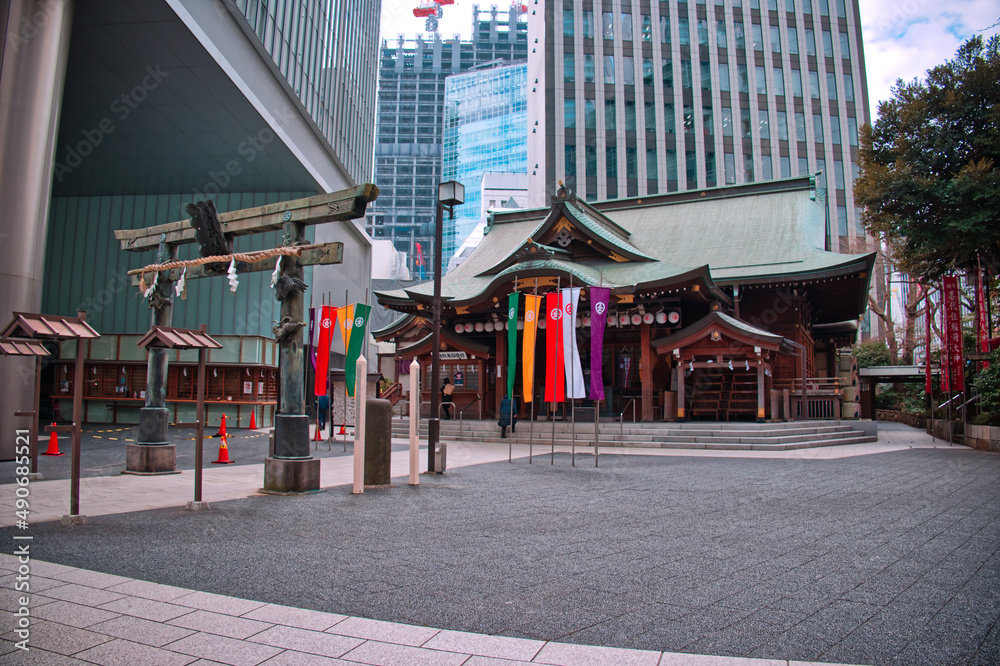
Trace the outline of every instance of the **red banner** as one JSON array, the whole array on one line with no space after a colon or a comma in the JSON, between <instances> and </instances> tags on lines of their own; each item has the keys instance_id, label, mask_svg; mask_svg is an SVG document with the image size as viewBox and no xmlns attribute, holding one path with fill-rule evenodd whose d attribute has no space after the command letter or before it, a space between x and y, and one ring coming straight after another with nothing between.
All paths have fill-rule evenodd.
<instances>
[{"instance_id":1,"label":"red banner","mask_svg":"<svg viewBox=\"0 0 1000 666\"><path fill-rule=\"evenodd\" d=\"M327 384L331 342L337 308L332 306L322 306L321 315L319 323L319 338L317 346L317 356L314 395L326 395L328 391Z\"/></svg>"},{"instance_id":2,"label":"red banner","mask_svg":"<svg viewBox=\"0 0 1000 666\"><path fill-rule=\"evenodd\" d=\"M547 318L546 325L546 373L545 402L565 402L565 381L563 351L562 319L563 314L562 310L560 293L557 291L546 295L545 305Z\"/></svg>"},{"instance_id":3,"label":"red banner","mask_svg":"<svg viewBox=\"0 0 1000 666\"><path fill-rule=\"evenodd\" d=\"M929 289L925 291L925 321L926 325L925 348L925 393L932 394L931 354L932 330L932 313Z\"/></svg>"},{"instance_id":4,"label":"red banner","mask_svg":"<svg viewBox=\"0 0 1000 666\"><path fill-rule=\"evenodd\" d=\"M947 332L950 389L954 391L964 391L963 342L961 319L961 305L959 295L958 280L957 276L945 276L944 281L944 297L945 325Z\"/></svg>"},{"instance_id":5,"label":"red banner","mask_svg":"<svg viewBox=\"0 0 1000 666\"><path fill-rule=\"evenodd\" d=\"M984 353L990 352L989 341L991 334L988 327L986 302L988 297L986 291L984 291L984 282L983 280L984 272L981 267L977 269L977 279L976 288L978 320L979 350ZM985 368L989 367L989 363L984 361L983 366Z\"/></svg>"}]
</instances>

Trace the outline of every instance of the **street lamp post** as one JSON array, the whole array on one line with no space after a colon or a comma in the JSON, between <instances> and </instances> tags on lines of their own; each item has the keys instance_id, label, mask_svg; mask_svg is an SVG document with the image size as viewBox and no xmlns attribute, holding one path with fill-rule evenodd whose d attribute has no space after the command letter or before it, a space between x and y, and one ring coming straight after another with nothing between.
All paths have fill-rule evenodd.
<instances>
[{"instance_id":1,"label":"street lamp post","mask_svg":"<svg viewBox=\"0 0 1000 666\"><path fill-rule=\"evenodd\" d=\"M439 356L440 350L441 310L441 282L443 247L443 206L449 207L450 220L454 218L453 206L464 203L464 186L456 181L440 183L436 211L434 285L432 312L432 360L431 383L431 412L428 424L428 471L439 473L444 471L437 455L440 436L440 422L439 415L440 403L439 396L440 368Z\"/></svg>"}]
</instances>

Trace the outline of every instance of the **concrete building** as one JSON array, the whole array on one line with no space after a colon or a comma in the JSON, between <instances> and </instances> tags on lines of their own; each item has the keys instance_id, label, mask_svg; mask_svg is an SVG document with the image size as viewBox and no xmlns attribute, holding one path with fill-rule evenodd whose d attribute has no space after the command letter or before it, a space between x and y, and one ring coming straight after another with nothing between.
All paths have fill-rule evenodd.
<instances>
[{"instance_id":1,"label":"concrete building","mask_svg":"<svg viewBox=\"0 0 1000 666\"><path fill-rule=\"evenodd\" d=\"M14 0L0 9L4 37L0 76L0 195L4 205L0 317L18 311L71 315L85 308L88 322L102 334L138 334L148 330L151 311L125 279L126 271L152 262L155 257L122 252L112 233L116 229L145 227L187 218L183 203L210 198L222 212L339 190L370 180L380 3L239 0L139 0L78 2ZM268 337L278 305L267 291L267 275L247 274L233 295L224 280L191 281L184 305L176 308L172 326L188 327L207 322L211 334ZM371 269L370 239L361 224L337 223L316 229L315 240L344 240L346 256L358 259L307 274L312 289L342 294L348 285L355 300L363 300ZM31 374L25 365L0 358L0 373L20 379L0 385L0 427L14 431L13 411L31 409ZM235 240L236 251L281 245L279 231ZM51 367L43 385L43 410L54 381ZM12 438L0 445L0 459L12 456ZM196 248L181 249L181 259Z\"/></svg>"},{"instance_id":2,"label":"concrete building","mask_svg":"<svg viewBox=\"0 0 1000 666\"><path fill-rule=\"evenodd\" d=\"M421 245L424 264L422 274L427 279L433 278L433 242L438 182L442 181L442 164L444 133L445 80L447 76L467 71L478 65L524 60L527 54L527 26L521 4L517 3L501 9L473 10L472 40L444 39L437 33L424 37L383 42L379 62L378 118L374 183L380 187L380 197L370 208L370 229L373 236L392 240L398 249L408 253L411 275L419 277L417 243ZM442 264L447 266L447 253Z\"/></svg>"},{"instance_id":3,"label":"concrete building","mask_svg":"<svg viewBox=\"0 0 1000 666\"><path fill-rule=\"evenodd\" d=\"M545 206L561 181L584 200L599 201L820 173L820 195L828 202L827 244L833 251L861 251L864 236L851 185L858 168L858 128L870 120L858 0L700 0L688 3L627 0L611 4L581 0L530 0L529 7L529 125L546 139L529 144L530 205Z\"/></svg>"}]
</instances>

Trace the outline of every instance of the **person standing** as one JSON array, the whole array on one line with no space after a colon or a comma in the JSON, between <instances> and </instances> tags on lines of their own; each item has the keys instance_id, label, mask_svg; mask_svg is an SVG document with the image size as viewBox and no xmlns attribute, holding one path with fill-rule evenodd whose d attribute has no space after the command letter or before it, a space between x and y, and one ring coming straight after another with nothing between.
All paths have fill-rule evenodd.
<instances>
[{"instance_id":1,"label":"person standing","mask_svg":"<svg viewBox=\"0 0 1000 666\"><path fill-rule=\"evenodd\" d=\"M511 433L514 435L517 418L518 405L516 400L506 396L501 402L498 424L501 429L501 438L506 438L506 427L511 426Z\"/></svg>"}]
</instances>

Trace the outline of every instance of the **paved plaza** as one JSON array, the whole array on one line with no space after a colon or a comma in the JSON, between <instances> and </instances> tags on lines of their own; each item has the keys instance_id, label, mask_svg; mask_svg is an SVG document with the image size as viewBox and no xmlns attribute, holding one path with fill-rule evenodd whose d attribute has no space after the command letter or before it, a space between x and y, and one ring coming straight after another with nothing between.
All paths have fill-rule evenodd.
<instances>
[{"instance_id":1,"label":"paved plaza","mask_svg":"<svg viewBox=\"0 0 1000 666\"><path fill-rule=\"evenodd\" d=\"M603 449L599 465L580 447L573 467L568 449L558 448L551 465L548 446L537 446L530 465L526 447L516 447L510 464L506 445L450 445L447 474L423 477L418 488L397 477L391 487L350 495L350 457L323 458L323 492L294 498L258 495L262 470L257 464L207 468L205 494L213 510L193 513L182 508L190 498L191 473L158 477L108 476L83 479L80 506L90 523L70 528L55 521L67 508L68 480L32 481L32 523L29 529L3 528L5 544L15 535L31 535L31 653L14 655L15 633L0 635L0 660L12 663L451 664L786 664L795 661L856 664L1000 664L1000 456L942 443L908 427L886 424L877 443L784 452L675 451L659 449ZM4 627L14 627L16 560L2 557ZM13 486L3 485L1 525L14 523ZM406 447L394 446L394 473L406 471Z\"/></svg>"}]
</instances>

